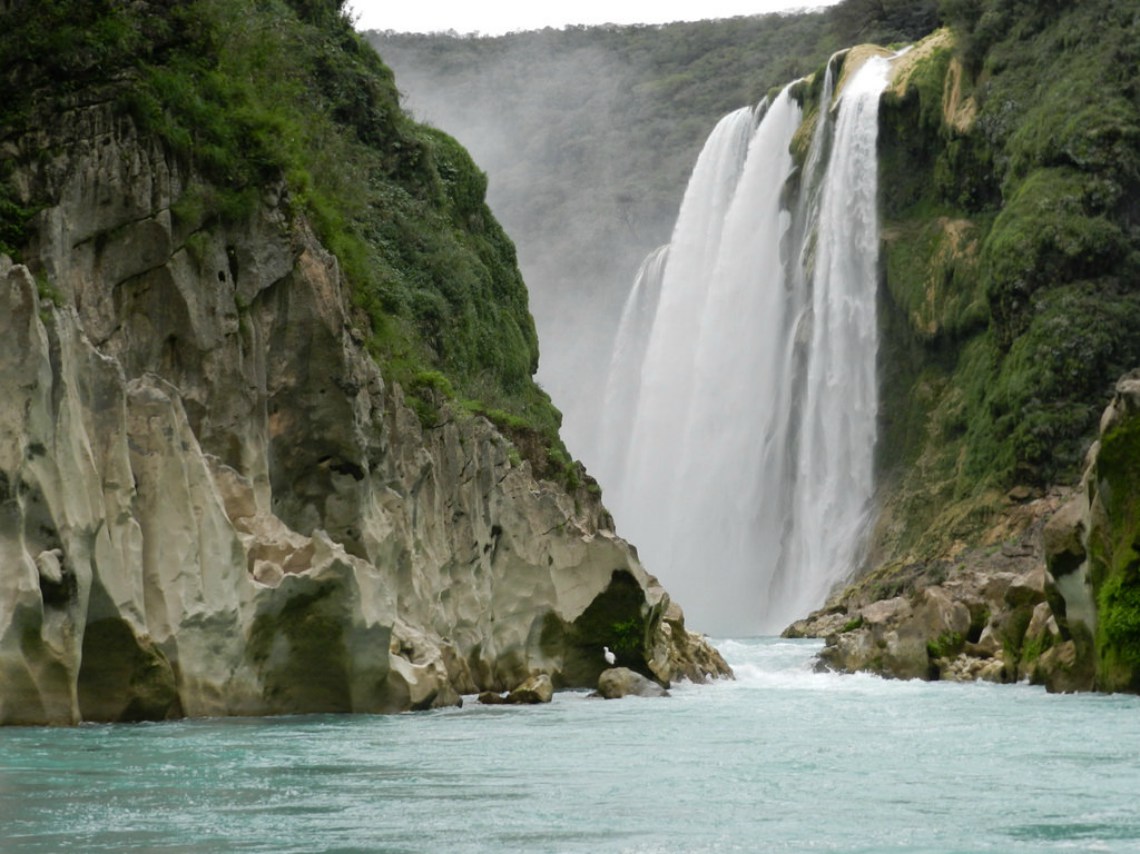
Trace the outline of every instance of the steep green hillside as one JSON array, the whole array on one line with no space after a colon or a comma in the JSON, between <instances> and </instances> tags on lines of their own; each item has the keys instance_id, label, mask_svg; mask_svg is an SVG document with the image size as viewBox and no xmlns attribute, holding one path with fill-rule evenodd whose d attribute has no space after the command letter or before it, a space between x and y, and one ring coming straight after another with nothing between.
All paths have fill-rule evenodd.
<instances>
[{"instance_id":1,"label":"steep green hillside","mask_svg":"<svg viewBox=\"0 0 1140 854\"><path fill-rule=\"evenodd\" d=\"M942 5L952 31L926 43L912 73L884 101L881 136L886 293L883 315L886 343L881 360L886 396L883 445L892 449L893 490L887 514L895 538L886 551L932 557L954 540L975 536L1005 504L1007 489L1073 482L1115 378L1140 360L1140 18L1133 3L1105 0L1075 4L953 0Z\"/></svg>"},{"instance_id":2,"label":"steep green hillside","mask_svg":"<svg viewBox=\"0 0 1140 854\"><path fill-rule=\"evenodd\" d=\"M12 175L37 157L47 162L52 155L27 141L76 101L113 100L120 114L161 140L172 163L200 180L172 206L174 216L205 231L218 221L239 222L255 208L267 191L283 192L295 216L304 216L339 259L372 349L389 378L402 382L425 422L432 421L437 395L455 395L516 431L538 434L543 467L548 446L564 462L557 432L560 416L532 379L538 360L537 339L513 245L484 204L486 178L461 146L443 132L416 124L401 110L391 72L352 28L339 0L197 0L189 3L43 0L6 15L0 37L0 148L0 251L16 256L37 240L37 211L54 199L50 168L20 170L42 178L16 186Z\"/></svg>"}]
</instances>

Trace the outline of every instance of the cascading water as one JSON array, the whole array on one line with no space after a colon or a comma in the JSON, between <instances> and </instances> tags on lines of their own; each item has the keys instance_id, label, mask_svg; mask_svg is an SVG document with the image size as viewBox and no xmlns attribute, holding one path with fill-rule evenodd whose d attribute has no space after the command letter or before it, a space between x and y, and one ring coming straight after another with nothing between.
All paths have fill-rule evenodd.
<instances>
[{"instance_id":1,"label":"cascading water","mask_svg":"<svg viewBox=\"0 0 1140 854\"><path fill-rule=\"evenodd\" d=\"M602 408L607 424L630 425L635 416L640 396L640 377L650 334L657 309L665 267L670 251L667 243L651 252L641 264L622 312L613 354L610 361ZM620 485L619 475L629 454L630 436L627 428L619 431L607 430L602 436L599 445L599 459L593 467L595 471L613 476L615 485Z\"/></svg>"},{"instance_id":2,"label":"cascading water","mask_svg":"<svg viewBox=\"0 0 1140 854\"><path fill-rule=\"evenodd\" d=\"M603 454L595 465L622 533L688 609L691 624L709 632L738 635L772 632L821 603L830 587L859 563L871 506L876 415L877 103L888 76L889 60L875 56L847 76L833 119L831 66L804 168L797 170L789 150L803 116L789 86L765 109L738 111L720 120L693 170L670 245L648 258L626 304L605 397Z\"/></svg>"},{"instance_id":3,"label":"cascading water","mask_svg":"<svg viewBox=\"0 0 1140 854\"><path fill-rule=\"evenodd\" d=\"M816 225L814 262L811 279L811 336L799 433L791 534L784 563L794 572L774 573L771 590L772 616L786 623L822 604L831 586L854 570L860 561L872 510L878 393L876 370L878 335L876 304L878 265L877 162L878 104L889 75L889 59L873 56L850 78L843 92Z\"/></svg>"},{"instance_id":4,"label":"cascading water","mask_svg":"<svg viewBox=\"0 0 1140 854\"><path fill-rule=\"evenodd\" d=\"M640 498L647 492L659 496L671 489L673 471L668 467L651 465L651 457L660 450L675 447L680 443L679 427L693 402L693 362L691 350L706 298L705 289L691 285L700 282L717 256L727 210L744 164L755 119L754 111L746 107L722 118L710 135L696 163L668 249L668 260L661 272L653 321L621 330L631 336L645 335L643 344L635 340L627 344L619 335L616 349L644 354L631 386L621 389L623 368L612 370L605 397L638 402L632 409L632 418L616 430L604 429L601 434L621 443L628 433L627 449L612 471L598 470L603 483L611 483L610 505L646 509ZM640 423L643 415L652 419L653 428L634 433L628 426ZM637 494L622 494L625 484L636 489ZM636 297L637 285L624 313Z\"/></svg>"}]
</instances>

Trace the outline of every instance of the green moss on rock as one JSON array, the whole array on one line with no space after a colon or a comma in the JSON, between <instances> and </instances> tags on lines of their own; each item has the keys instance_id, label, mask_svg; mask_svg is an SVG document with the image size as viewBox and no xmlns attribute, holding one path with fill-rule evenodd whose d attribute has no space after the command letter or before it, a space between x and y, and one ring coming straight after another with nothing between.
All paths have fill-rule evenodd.
<instances>
[{"instance_id":1,"label":"green moss on rock","mask_svg":"<svg viewBox=\"0 0 1140 854\"><path fill-rule=\"evenodd\" d=\"M1103 437L1096 465L1097 491L1107 516L1105 525L1098 527L1090 543L1090 574L1097 600L1097 621L1098 683L1105 690L1140 690L1140 419L1131 416Z\"/></svg>"},{"instance_id":2,"label":"green moss on rock","mask_svg":"<svg viewBox=\"0 0 1140 854\"><path fill-rule=\"evenodd\" d=\"M1005 348L1027 331L1033 319L1032 295L1042 289L1095 276L1101 271L1113 269L1126 254L1126 245L1122 229L1099 212L1089 199L1086 178L1073 169L1053 168L1036 170L1020 185L996 219L982 250L982 261L999 344Z\"/></svg>"}]
</instances>

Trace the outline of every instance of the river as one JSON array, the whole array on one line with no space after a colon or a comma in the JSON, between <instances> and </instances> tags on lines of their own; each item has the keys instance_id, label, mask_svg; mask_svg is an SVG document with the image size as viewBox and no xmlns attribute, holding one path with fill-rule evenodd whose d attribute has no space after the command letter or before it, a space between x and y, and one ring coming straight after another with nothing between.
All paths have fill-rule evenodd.
<instances>
[{"instance_id":1,"label":"river","mask_svg":"<svg viewBox=\"0 0 1140 854\"><path fill-rule=\"evenodd\" d=\"M718 641L738 679L707 686L678 685L669 698L602 701L569 691L543 707L487 707L469 698L463 708L390 716L334 716L193 720L155 724L0 729L0 851L329 852L757 852L768 851L939 852L1140 851L1140 698L1129 696L1052 696L1035 687L887 681L867 675L816 674L810 667L818 642L760 639Z\"/></svg>"}]
</instances>

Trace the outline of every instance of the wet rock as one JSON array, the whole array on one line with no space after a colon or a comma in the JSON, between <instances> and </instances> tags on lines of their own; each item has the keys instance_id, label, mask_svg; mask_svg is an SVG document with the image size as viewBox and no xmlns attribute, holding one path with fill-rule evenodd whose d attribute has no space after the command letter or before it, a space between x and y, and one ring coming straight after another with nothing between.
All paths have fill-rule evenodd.
<instances>
[{"instance_id":1,"label":"wet rock","mask_svg":"<svg viewBox=\"0 0 1140 854\"><path fill-rule=\"evenodd\" d=\"M553 686L549 676L545 674L539 674L526 680L508 694L506 701L511 704L539 704L551 702L553 695Z\"/></svg>"},{"instance_id":2,"label":"wet rock","mask_svg":"<svg viewBox=\"0 0 1140 854\"><path fill-rule=\"evenodd\" d=\"M652 697L661 697L668 696L668 691L644 676L624 667L616 667L605 670L599 677L596 695L606 699L615 699L629 696Z\"/></svg>"},{"instance_id":3,"label":"wet rock","mask_svg":"<svg viewBox=\"0 0 1140 854\"><path fill-rule=\"evenodd\" d=\"M818 612L806 618L796 621L785 629L780 636L788 638L826 637L833 634L837 634L850 627L853 621L845 609L833 612Z\"/></svg>"},{"instance_id":4,"label":"wet rock","mask_svg":"<svg viewBox=\"0 0 1140 854\"><path fill-rule=\"evenodd\" d=\"M682 609L677 603L670 601L660 621L660 630L655 639L648 662L649 669L661 683L667 686L674 680L686 679L696 684L702 684L717 678L733 679L733 672L718 650L703 635L687 630ZM656 585L656 578L651 582Z\"/></svg>"},{"instance_id":5,"label":"wet rock","mask_svg":"<svg viewBox=\"0 0 1140 854\"><path fill-rule=\"evenodd\" d=\"M1095 661L1091 655L1081 650L1080 645L1074 640L1067 640L1049 649L1038 658L1031 680L1037 684L1043 684L1050 693L1068 693L1090 691L1096 687Z\"/></svg>"}]
</instances>

